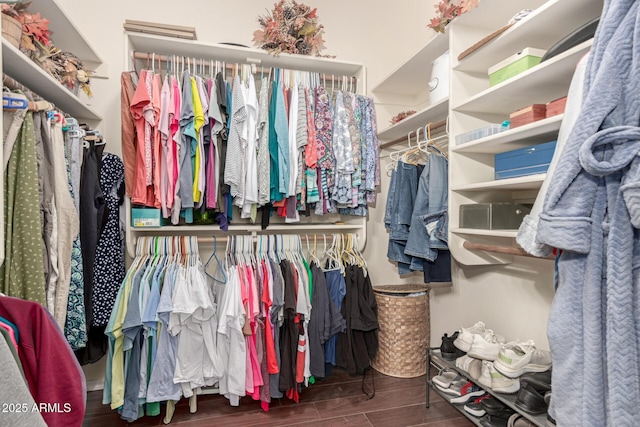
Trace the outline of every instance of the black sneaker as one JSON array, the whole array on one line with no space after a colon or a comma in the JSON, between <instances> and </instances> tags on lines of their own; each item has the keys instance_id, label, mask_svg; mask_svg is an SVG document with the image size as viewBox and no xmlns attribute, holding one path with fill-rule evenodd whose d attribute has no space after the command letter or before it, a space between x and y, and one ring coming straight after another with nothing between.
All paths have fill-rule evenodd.
<instances>
[{"instance_id":1,"label":"black sneaker","mask_svg":"<svg viewBox=\"0 0 640 427\"><path fill-rule=\"evenodd\" d=\"M442 343L440 347L440 351L442 356L445 360L454 361L458 357L458 353L461 351L453 344L458 335L458 331L456 331L450 338L446 332L442 338Z\"/></svg>"}]
</instances>

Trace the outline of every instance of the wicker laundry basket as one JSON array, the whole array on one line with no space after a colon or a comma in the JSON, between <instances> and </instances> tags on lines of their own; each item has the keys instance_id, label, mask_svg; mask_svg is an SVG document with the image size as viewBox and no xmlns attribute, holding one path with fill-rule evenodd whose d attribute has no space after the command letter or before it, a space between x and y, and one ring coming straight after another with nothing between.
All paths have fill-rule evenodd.
<instances>
[{"instance_id":1,"label":"wicker laundry basket","mask_svg":"<svg viewBox=\"0 0 640 427\"><path fill-rule=\"evenodd\" d=\"M378 307L379 329L379 347L375 359L371 362L372 367L379 372L390 376L402 378L413 378L426 374L426 349L430 343L429 287L421 284L410 284L408 285L382 285L373 287ZM420 293L416 296L410 295Z\"/></svg>"},{"instance_id":2,"label":"wicker laundry basket","mask_svg":"<svg viewBox=\"0 0 640 427\"><path fill-rule=\"evenodd\" d=\"M2 33L3 37L11 43L14 47L19 48L20 46L22 34L22 24L18 20L3 13L2 14Z\"/></svg>"}]
</instances>

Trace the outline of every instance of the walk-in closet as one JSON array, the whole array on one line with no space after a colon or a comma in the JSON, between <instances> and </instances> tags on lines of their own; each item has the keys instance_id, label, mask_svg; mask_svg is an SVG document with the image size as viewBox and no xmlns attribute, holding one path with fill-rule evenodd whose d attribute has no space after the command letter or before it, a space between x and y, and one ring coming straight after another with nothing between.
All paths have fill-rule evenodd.
<instances>
[{"instance_id":1,"label":"walk-in closet","mask_svg":"<svg viewBox=\"0 0 640 427\"><path fill-rule=\"evenodd\" d=\"M80 2L69 0L0 1L2 14L3 148L0 152L0 239L0 427L202 426L553 427L638 425L640 389L640 321L638 203L638 108L640 3L630 0L436 0L400 2L265 0L238 2Z\"/></svg>"}]
</instances>

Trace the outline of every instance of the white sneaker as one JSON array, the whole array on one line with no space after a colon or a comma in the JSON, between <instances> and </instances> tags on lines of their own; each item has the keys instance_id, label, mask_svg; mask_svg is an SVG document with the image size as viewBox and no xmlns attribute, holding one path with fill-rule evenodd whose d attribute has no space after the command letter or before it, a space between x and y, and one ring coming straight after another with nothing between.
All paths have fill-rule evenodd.
<instances>
[{"instance_id":1,"label":"white sneaker","mask_svg":"<svg viewBox=\"0 0 640 427\"><path fill-rule=\"evenodd\" d=\"M492 362L483 359L481 373L477 380L477 383L486 388L492 388L491 370Z\"/></svg>"},{"instance_id":2,"label":"white sneaker","mask_svg":"<svg viewBox=\"0 0 640 427\"><path fill-rule=\"evenodd\" d=\"M495 364L495 368L504 375L511 378L515 378L527 372L545 372L551 368L551 352L536 349L534 341L530 340L524 343L518 342L512 342L502 346Z\"/></svg>"},{"instance_id":3,"label":"white sneaker","mask_svg":"<svg viewBox=\"0 0 640 427\"><path fill-rule=\"evenodd\" d=\"M494 361L490 366L490 371L491 387L494 392L505 393L509 394L518 392L520 388L520 383L518 378L509 378L504 375L496 370Z\"/></svg>"},{"instance_id":4,"label":"white sneaker","mask_svg":"<svg viewBox=\"0 0 640 427\"><path fill-rule=\"evenodd\" d=\"M471 378L475 379L480 375L481 367L481 360L464 355L456 359L455 363L456 367L468 373Z\"/></svg>"},{"instance_id":5,"label":"white sneaker","mask_svg":"<svg viewBox=\"0 0 640 427\"><path fill-rule=\"evenodd\" d=\"M486 330L486 325L481 321L479 321L470 328L460 328L458 336L454 342L454 345L459 349L467 353L473 341L473 336L476 334L483 334Z\"/></svg>"},{"instance_id":6,"label":"white sneaker","mask_svg":"<svg viewBox=\"0 0 640 427\"><path fill-rule=\"evenodd\" d=\"M469 356L480 359L492 361L496 360L500 351L500 345L505 342L503 337L494 333L492 330L488 329L481 335L474 335L473 338L472 344L467 352Z\"/></svg>"}]
</instances>

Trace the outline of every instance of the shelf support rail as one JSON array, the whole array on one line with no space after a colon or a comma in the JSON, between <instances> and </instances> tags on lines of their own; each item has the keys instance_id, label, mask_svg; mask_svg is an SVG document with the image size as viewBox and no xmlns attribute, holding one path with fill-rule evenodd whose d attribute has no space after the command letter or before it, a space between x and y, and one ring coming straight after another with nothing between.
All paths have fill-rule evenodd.
<instances>
[{"instance_id":1,"label":"shelf support rail","mask_svg":"<svg viewBox=\"0 0 640 427\"><path fill-rule=\"evenodd\" d=\"M556 257L554 255L550 255L545 257L540 257L527 253L524 249L512 247L495 245L475 243L466 241L462 244L465 249L491 252L512 255L529 257L543 259L553 259Z\"/></svg>"}]
</instances>

